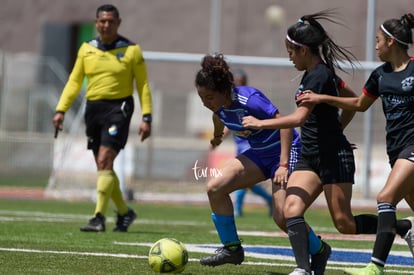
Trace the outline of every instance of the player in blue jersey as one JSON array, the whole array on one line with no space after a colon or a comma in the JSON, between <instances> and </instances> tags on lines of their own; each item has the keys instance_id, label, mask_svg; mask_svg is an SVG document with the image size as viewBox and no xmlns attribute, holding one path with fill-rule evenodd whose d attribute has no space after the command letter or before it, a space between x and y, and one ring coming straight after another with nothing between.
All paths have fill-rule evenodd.
<instances>
[{"instance_id":1,"label":"player in blue jersey","mask_svg":"<svg viewBox=\"0 0 414 275\"><path fill-rule=\"evenodd\" d=\"M269 216L272 216L273 209L272 204L272 197L264 187L259 183L252 186L247 189L239 189L234 192L234 212L236 217L241 217L244 215L243 208L244 201L247 191L250 190L254 194L260 197L265 201L269 208ZM236 155L239 155L250 148L248 141L237 136L233 134L233 138L237 148Z\"/></svg>"},{"instance_id":2,"label":"player in blue jersey","mask_svg":"<svg viewBox=\"0 0 414 275\"><path fill-rule=\"evenodd\" d=\"M366 274L379 275L384 274L384 267L396 234L406 239L414 257L414 239L413 234L414 218L396 220L396 212L397 204L404 198L413 210L414 208L413 198L414 192L414 69L414 58L409 56L408 51L409 45L413 43L411 28L414 28L414 15L406 14L400 18L387 20L376 31L376 48L379 59L385 63L380 66L373 71L364 86L363 92L359 97L341 98L324 95L314 94L308 91L298 99L303 104L327 103L340 108L364 112L374 103L377 98L381 98L386 121L386 134L387 152L392 169L384 186L377 196L378 222L378 228L371 261L367 266L361 269L354 269L346 270L347 274L356 275L362 275Z\"/></svg>"},{"instance_id":3,"label":"player in blue jersey","mask_svg":"<svg viewBox=\"0 0 414 275\"><path fill-rule=\"evenodd\" d=\"M300 152L301 145L298 133L293 129L271 130L257 130L247 129L241 125L244 116L251 115L264 119L281 117L279 111L262 92L252 87L245 86L239 87L234 86L233 77L229 67L222 54L213 55L207 55L202 59L201 68L196 75L195 84L199 95L204 105L213 112L214 136L211 141L211 146L217 146L222 142L224 126L228 128L236 135L249 141L250 148L235 158L228 161L224 166L220 168L221 172L219 177L210 178L207 184L207 193L212 211L212 218L223 247L217 250L215 254L200 259L201 265L214 266L225 264L241 264L244 259L244 251L237 233L230 193L241 188L248 188L260 181L272 179L272 192L274 205L273 218L278 226L283 230L287 232L282 210L286 195L285 188L289 173L293 168ZM319 239L314 233L310 238L310 247Z\"/></svg>"},{"instance_id":4,"label":"player in blue jersey","mask_svg":"<svg viewBox=\"0 0 414 275\"><path fill-rule=\"evenodd\" d=\"M234 202L234 212L236 217L239 217L243 216L243 205L244 199L248 189L239 189L234 192L235 201ZM262 185L256 184L249 188L253 193L263 198L269 207L269 211L270 217L272 214L272 197ZM248 78L246 72L241 69L237 69L233 71L234 85L237 86L247 86L248 82ZM232 134L237 150L235 155L240 155L245 151L250 148L250 146L247 139L241 138L236 135ZM224 138L232 132L225 127L224 134Z\"/></svg>"},{"instance_id":5,"label":"player in blue jersey","mask_svg":"<svg viewBox=\"0 0 414 275\"><path fill-rule=\"evenodd\" d=\"M339 112L338 108L325 104L316 104L304 103L298 105L296 111L291 114L278 118L265 120L252 116L245 117L242 125L249 129L281 129L301 126L302 154L288 181L284 211L289 238L294 253L297 267L290 275L324 274L327 262L331 252L330 246L325 241L317 240L318 244L312 246L320 249L316 254L310 246L311 256L310 262L307 245L308 235L312 230L305 220L305 212L319 195L323 191L334 224L339 232L346 234L372 234L376 232L377 219L376 215L363 215L353 216L351 209L351 201L354 178L355 166L352 146L344 135L343 130L355 114L352 110ZM335 71L340 60L346 60L353 64L354 57L350 52L336 44L328 35L318 20L322 19L334 22L332 11L324 11L319 13L303 16L287 30L286 47L290 58L297 70L304 71L299 87L296 92L295 98L300 96L303 91L311 89L320 94L329 94L335 96L355 96L354 92L337 75Z\"/></svg>"}]
</instances>

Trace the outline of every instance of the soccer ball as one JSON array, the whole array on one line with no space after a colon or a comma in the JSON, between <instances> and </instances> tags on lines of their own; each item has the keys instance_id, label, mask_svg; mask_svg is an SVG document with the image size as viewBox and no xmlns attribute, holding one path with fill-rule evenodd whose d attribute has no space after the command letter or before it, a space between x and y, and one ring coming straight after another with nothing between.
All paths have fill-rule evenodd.
<instances>
[{"instance_id":1,"label":"soccer ball","mask_svg":"<svg viewBox=\"0 0 414 275\"><path fill-rule=\"evenodd\" d=\"M188 261L188 252L184 244L178 240L171 238L163 238L154 243L149 252L148 260L150 268L154 271L160 273L180 273L184 270L186 265Z\"/></svg>"}]
</instances>

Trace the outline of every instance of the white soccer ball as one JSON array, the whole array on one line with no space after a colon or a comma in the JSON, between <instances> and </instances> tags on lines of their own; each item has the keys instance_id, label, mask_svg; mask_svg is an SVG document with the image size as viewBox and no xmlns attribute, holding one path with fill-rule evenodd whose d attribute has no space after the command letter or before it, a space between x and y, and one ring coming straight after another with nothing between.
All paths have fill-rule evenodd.
<instances>
[{"instance_id":1,"label":"white soccer ball","mask_svg":"<svg viewBox=\"0 0 414 275\"><path fill-rule=\"evenodd\" d=\"M160 273L180 273L184 270L186 265L188 261L188 252L184 244L180 241L173 238L163 238L154 243L149 252L148 260L150 268L154 271Z\"/></svg>"}]
</instances>

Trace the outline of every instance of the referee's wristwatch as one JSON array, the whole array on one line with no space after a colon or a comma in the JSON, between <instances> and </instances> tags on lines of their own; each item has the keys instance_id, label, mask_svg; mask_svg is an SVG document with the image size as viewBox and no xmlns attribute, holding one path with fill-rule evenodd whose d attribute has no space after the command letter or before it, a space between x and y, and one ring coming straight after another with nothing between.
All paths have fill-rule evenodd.
<instances>
[{"instance_id":1,"label":"referee's wristwatch","mask_svg":"<svg viewBox=\"0 0 414 275\"><path fill-rule=\"evenodd\" d=\"M143 114L142 121L149 123L153 122L152 121L152 115L150 114L145 114L144 116Z\"/></svg>"}]
</instances>

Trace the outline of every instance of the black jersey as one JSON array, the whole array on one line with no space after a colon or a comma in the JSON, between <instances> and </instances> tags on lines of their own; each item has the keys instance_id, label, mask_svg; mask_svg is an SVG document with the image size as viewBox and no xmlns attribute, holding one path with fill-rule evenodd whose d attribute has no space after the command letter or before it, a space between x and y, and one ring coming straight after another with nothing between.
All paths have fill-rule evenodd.
<instances>
[{"instance_id":1,"label":"black jersey","mask_svg":"<svg viewBox=\"0 0 414 275\"><path fill-rule=\"evenodd\" d=\"M385 63L372 72L363 89L363 91L366 95L374 98L381 97L383 110L386 120L386 132L387 152L390 157L400 152L405 146L414 144L414 58L411 58L405 70L398 72L394 71L389 63Z\"/></svg>"},{"instance_id":2,"label":"black jersey","mask_svg":"<svg viewBox=\"0 0 414 275\"><path fill-rule=\"evenodd\" d=\"M339 108L323 103L316 105L301 128L302 150L303 155L313 156L323 154L334 151L335 149L345 147L350 148L350 145L343 133L342 127L339 118ZM338 96L339 88L343 87L344 83L339 77L333 74L326 64L321 63L317 65L315 69L310 72L305 72L300 85L295 95L296 99L304 90L311 90L316 93Z\"/></svg>"}]
</instances>

